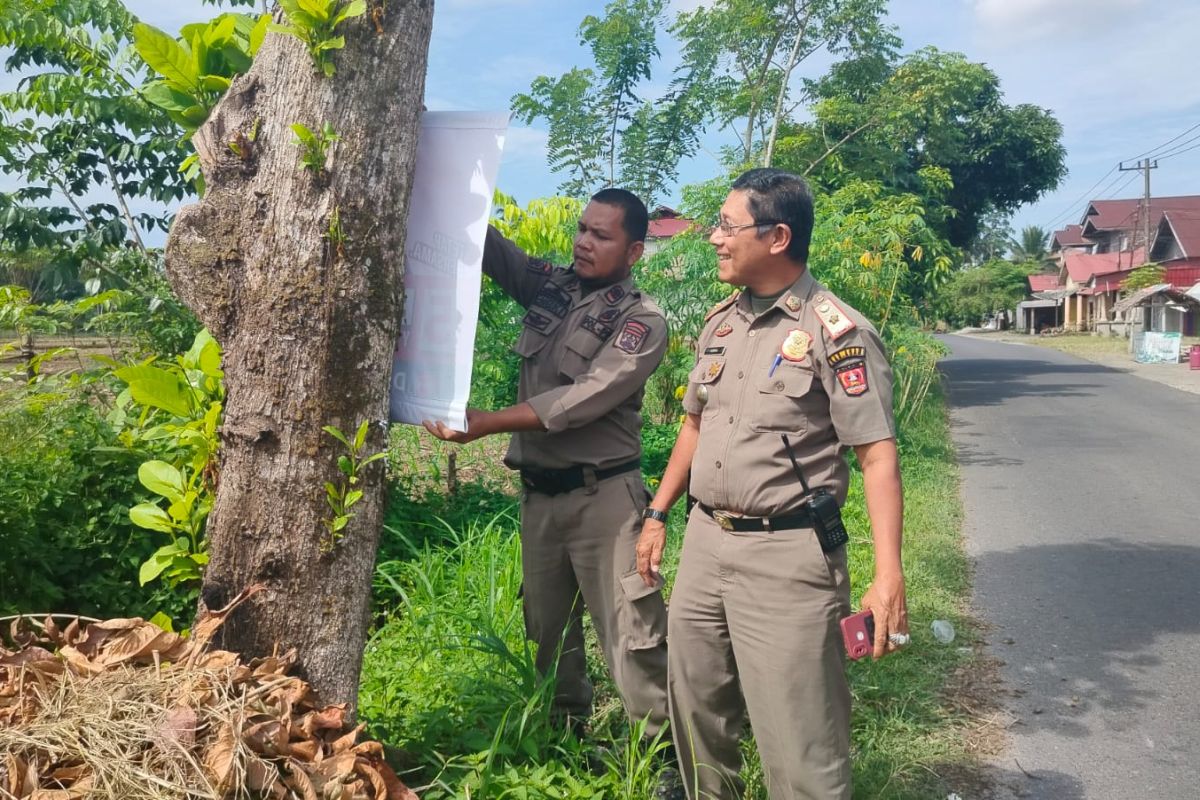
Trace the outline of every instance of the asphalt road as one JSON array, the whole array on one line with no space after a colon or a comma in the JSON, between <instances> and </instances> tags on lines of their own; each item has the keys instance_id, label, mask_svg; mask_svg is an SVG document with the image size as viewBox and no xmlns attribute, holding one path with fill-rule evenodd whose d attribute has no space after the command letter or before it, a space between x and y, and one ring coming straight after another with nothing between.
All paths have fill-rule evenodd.
<instances>
[{"instance_id":1,"label":"asphalt road","mask_svg":"<svg viewBox=\"0 0 1200 800\"><path fill-rule=\"evenodd\" d=\"M986 635L989 651L1003 662L1004 704L1013 716L1011 751L996 759L994 798L1045 798L1049 800L1195 800L1200 797L1200 397L1044 348L946 336L953 354L942 362L949 392L952 427L962 470L968 552L975 564L974 609L992 626Z\"/></svg>"}]
</instances>

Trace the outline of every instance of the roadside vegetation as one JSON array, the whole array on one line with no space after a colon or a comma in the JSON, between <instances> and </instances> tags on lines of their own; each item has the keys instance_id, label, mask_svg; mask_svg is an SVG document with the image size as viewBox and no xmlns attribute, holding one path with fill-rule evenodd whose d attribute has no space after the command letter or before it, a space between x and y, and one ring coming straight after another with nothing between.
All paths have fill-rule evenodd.
<instances>
[{"instance_id":1,"label":"roadside vegetation","mask_svg":"<svg viewBox=\"0 0 1200 800\"><path fill-rule=\"evenodd\" d=\"M514 99L517 116L546 126L561 195L524 202L497 192L492 224L533 255L567 264L581 199L612 179L654 201L674 191L678 161L695 152L706 125L736 130L710 180L680 188L682 212L697 223L637 266L638 283L666 312L672 329L668 352L645 394L644 473L653 484L665 465L683 411L679 401L705 312L730 291L715 279L715 256L705 237L734 174L770 163L806 175L815 190L817 219L810 266L817 278L876 323L893 366L906 506L906 564L913 642L901 655L852 665L856 797L923 800L953 791L942 777L972 764L963 731L974 723L945 692L953 674L972 663L974 638L966 610L970 572L961 544L957 475L936 365L944 349L927 331L938 321L989 314L1044 257L1035 234L1022 238L1022 263L1001 262L1008 214L1056 184L1064 172L1060 127L1051 113L1006 103L995 73L961 55L928 48L904 50L877 0L828 5L720 0L669 20L666 0L614 0L580 25L594 62L559 77L542 75ZM208 563L207 517L221 488L221 430L227 394L221 347L171 289L157 245L172 223L171 203L205 192L190 139L274 29L243 0L236 9L170 34L139 24L118 0L70 0L53 4L15 3L0 7L0 40L10 69L29 73L0 99L0 167L18 187L0 195L0 615L73 613L102 618L139 616L178 632L190 628ZM625 720L594 648L591 657L599 701L583 742L550 722L551 676L539 676L523 633L515 480L502 465L503 442L491 440L453 449L413 428L391 427L385 452L388 500L373 581L370 634L359 694L359 715L405 782L429 798L635 798L649 796L665 741L646 742ZM491 409L514 401L521 310L484 279L470 404ZM360 1L320 0L328 25L287 1L288 30L312 52L324 81L353 80L335 67L353 26L380 24ZM333 484L293 487L331 501L327 527L315 532L334 547L364 498L356 470L370 461L362 428L330 429L331 420L312 421L345 449ZM846 511L855 599L873 573L869 530L857 470ZM662 96L648 97L661 35L674 36L686 58ZM316 127L297 134L308 170L328 163L315 151L353 136ZM665 573L670 587L684 527L681 510L672 515ZM251 165L258 123L228 143L229 157ZM750 797L766 798L752 741L746 738ZM953 645L939 644L929 630L933 620L950 620L960 632ZM344 253L343 231L332 220L322 244ZM818 74L806 60L817 51L831 54L833 65ZM995 167L1020 159L1022 175ZM131 214L131 199L157 211Z\"/></svg>"}]
</instances>

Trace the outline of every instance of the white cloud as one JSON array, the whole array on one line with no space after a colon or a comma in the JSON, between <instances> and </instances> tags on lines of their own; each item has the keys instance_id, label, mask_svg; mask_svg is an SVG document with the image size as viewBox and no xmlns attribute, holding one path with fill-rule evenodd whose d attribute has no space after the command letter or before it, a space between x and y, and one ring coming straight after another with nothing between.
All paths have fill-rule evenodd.
<instances>
[{"instance_id":1,"label":"white cloud","mask_svg":"<svg viewBox=\"0 0 1200 800\"><path fill-rule=\"evenodd\" d=\"M989 34L1010 42L1035 40L1061 35L1069 38L1089 36L1095 28L1123 18L1129 23L1141 15L1154 16L1155 12L1149 10L1150 0L975 0L975 12L979 23Z\"/></svg>"}]
</instances>

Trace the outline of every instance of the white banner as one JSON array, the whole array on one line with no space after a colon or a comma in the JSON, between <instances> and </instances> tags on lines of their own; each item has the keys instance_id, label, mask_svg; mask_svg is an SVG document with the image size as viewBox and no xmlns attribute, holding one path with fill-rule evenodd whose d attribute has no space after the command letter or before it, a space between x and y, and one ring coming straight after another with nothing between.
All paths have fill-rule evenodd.
<instances>
[{"instance_id":1,"label":"white banner","mask_svg":"<svg viewBox=\"0 0 1200 800\"><path fill-rule=\"evenodd\" d=\"M483 247L509 116L508 112L426 112L422 119L412 196L409 206L404 283L406 296L403 320L395 356L391 390L390 414L392 421L415 424L425 420L440 421L457 430L464 430L466 406L470 389L479 301Z\"/></svg>"},{"instance_id":2,"label":"white banner","mask_svg":"<svg viewBox=\"0 0 1200 800\"><path fill-rule=\"evenodd\" d=\"M1181 333L1145 332L1133 336L1134 360L1139 363L1179 363L1181 348Z\"/></svg>"}]
</instances>

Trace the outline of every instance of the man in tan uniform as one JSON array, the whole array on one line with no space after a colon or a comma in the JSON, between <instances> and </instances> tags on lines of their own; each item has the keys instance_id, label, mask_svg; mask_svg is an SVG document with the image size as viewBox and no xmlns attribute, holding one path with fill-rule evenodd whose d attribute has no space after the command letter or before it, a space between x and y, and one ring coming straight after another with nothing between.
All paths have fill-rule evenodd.
<instances>
[{"instance_id":1,"label":"man in tan uniform","mask_svg":"<svg viewBox=\"0 0 1200 800\"><path fill-rule=\"evenodd\" d=\"M745 287L712 310L700 336L684 402L687 414L652 509L667 511L688 486L697 502L690 515L671 601L669 691L673 736L690 798L736 798L741 796L739 740L748 714L773 800L848 800L852 794L849 754L850 704L839 621L850 613L846 551L836 540L820 541L810 502L822 490L844 504L850 475L844 452L852 446L861 465L876 551L875 580L861 602L876 618L875 658L890 651L889 634L907 631L901 548L902 497L892 409L891 373L879 337L868 321L813 279L806 266L813 221L812 200L804 180L776 169L754 169L739 178L721 209L721 223L712 233L721 281ZM662 523L648 517L638 544L639 570L648 582L656 581L665 535Z\"/></svg>"},{"instance_id":2,"label":"man in tan uniform","mask_svg":"<svg viewBox=\"0 0 1200 800\"><path fill-rule=\"evenodd\" d=\"M661 310L635 288L630 271L642 254L647 226L647 208L634 194L620 189L607 189L595 194L580 218L574 244L574 265L566 270L529 257L491 227L487 232L483 270L527 310L516 349L522 360L517 405L497 411L467 410L468 430L460 433L426 422L431 434L462 443L493 433L514 432L505 463L520 471L525 490L521 505L521 533L527 636L538 645L537 668L547 672L558 653L556 705L569 717L582 723L590 714L593 693L586 668L580 597L590 612L607 662L631 720L649 719L648 733L654 736L666 720L666 612L660 582L647 586L636 569L635 548L648 495L640 472L643 386L663 357L667 344L667 325Z\"/></svg>"}]
</instances>

